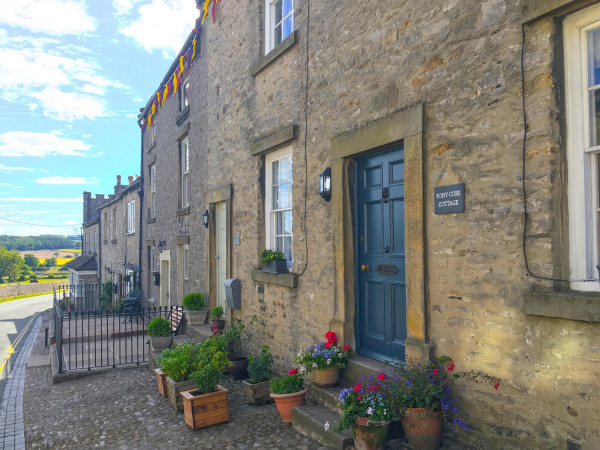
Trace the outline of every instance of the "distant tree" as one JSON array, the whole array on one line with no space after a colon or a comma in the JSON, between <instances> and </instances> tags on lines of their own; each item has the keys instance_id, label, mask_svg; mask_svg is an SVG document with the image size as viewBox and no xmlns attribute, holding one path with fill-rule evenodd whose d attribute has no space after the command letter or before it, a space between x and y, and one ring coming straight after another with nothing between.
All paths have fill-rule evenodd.
<instances>
[{"instance_id":1,"label":"distant tree","mask_svg":"<svg viewBox=\"0 0 600 450\"><path fill-rule=\"evenodd\" d=\"M8 250L0 246L0 277L8 277L10 281L17 279L20 274L21 269L23 265L24 261L21 257L19 252L15 250Z\"/></svg>"},{"instance_id":2,"label":"distant tree","mask_svg":"<svg viewBox=\"0 0 600 450\"><path fill-rule=\"evenodd\" d=\"M58 258L60 254L59 252L54 252L53 254L55 258Z\"/></svg>"},{"instance_id":3,"label":"distant tree","mask_svg":"<svg viewBox=\"0 0 600 450\"><path fill-rule=\"evenodd\" d=\"M56 259L57 258L54 257L46 259L45 265L48 267L52 267L56 266Z\"/></svg>"},{"instance_id":4,"label":"distant tree","mask_svg":"<svg viewBox=\"0 0 600 450\"><path fill-rule=\"evenodd\" d=\"M34 268L38 266L39 264L39 260L38 258L31 254L25 254L24 257L25 264L27 264L30 268Z\"/></svg>"}]
</instances>

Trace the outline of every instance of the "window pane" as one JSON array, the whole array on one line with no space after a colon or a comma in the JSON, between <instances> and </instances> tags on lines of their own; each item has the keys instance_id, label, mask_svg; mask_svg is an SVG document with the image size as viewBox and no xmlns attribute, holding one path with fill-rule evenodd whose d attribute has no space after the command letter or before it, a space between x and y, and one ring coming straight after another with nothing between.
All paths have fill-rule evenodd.
<instances>
[{"instance_id":1,"label":"window pane","mask_svg":"<svg viewBox=\"0 0 600 450\"><path fill-rule=\"evenodd\" d=\"M600 84L600 28L587 32L588 48L588 87L594 86Z\"/></svg>"},{"instance_id":2,"label":"window pane","mask_svg":"<svg viewBox=\"0 0 600 450\"><path fill-rule=\"evenodd\" d=\"M275 230L275 234L278 236L283 235L284 225L283 220L284 222L284 212L277 212L275 221L276 223Z\"/></svg>"},{"instance_id":3,"label":"window pane","mask_svg":"<svg viewBox=\"0 0 600 450\"><path fill-rule=\"evenodd\" d=\"M283 237L284 243L284 252L285 256L288 261L292 261L292 237L285 237L284 239Z\"/></svg>"},{"instance_id":4,"label":"window pane","mask_svg":"<svg viewBox=\"0 0 600 450\"><path fill-rule=\"evenodd\" d=\"M600 108L600 89L596 90L590 91L589 96L589 100L590 140L589 145L592 147L597 146L600 141L600 114L599 116Z\"/></svg>"},{"instance_id":5,"label":"window pane","mask_svg":"<svg viewBox=\"0 0 600 450\"><path fill-rule=\"evenodd\" d=\"M286 17L292 11L293 7L293 1L291 0L283 0L283 17Z\"/></svg>"},{"instance_id":6,"label":"window pane","mask_svg":"<svg viewBox=\"0 0 600 450\"><path fill-rule=\"evenodd\" d=\"M273 8L275 13L274 17L275 19L274 23L277 24L282 21L283 16L282 14L283 10L283 6L284 0L278 0L273 4Z\"/></svg>"},{"instance_id":7,"label":"window pane","mask_svg":"<svg viewBox=\"0 0 600 450\"><path fill-rule=\"evenodd\" d=\"M279 195L278 197L279 191L278 186L273 186L272 189L272 204L271 209L279 209Z\"/></svg>"},{"instance_id":8,"label":"window pane","mask_svg":"<svg viewBox=\"0 0 600 450\"><path fill-rule=\"evenodd\" d=\"M281 183L292 180L291 179L291 157L285 157L280 160L280 177L279 182Z\"/></svg>"},{"instance_id":9,"label":"window pane","mask_svg":"<svg viewBox=\"0 0 600 450\"><path fill-rule=\"evenodd\" d=\"M284 222L284 234L289 235L293 234L292 233L292 211L291 210L283 212Z\"/></svg>"},{"instance_id":10,"label":"window pane","mask_svg":"<svg viewBox=\"0 0 600 450\"><path fill-rule=\"evenodd\" d=\"M282 39L282 25L281 23L277 25L274 30L274 45L281 43Z\"/></svg>"},{"instance_id":11,"label":"window pane","mask_svg":"<svg viewBox=\"0 0 600 450\"><path fill-rule=\"evenodd\" d=\"M284 39L292 33L293 29L293 16L290 16L284 20L283 25L282 39Z\"/></svg>"},{"instance_id":12,"label":"window pane","mask_svg":"<svg viewBox=\"0 0 600 450\"><path fill-rule=\"evenodd\" d=\"M289 188L289 183L281 184L279 192L280 196L279 203L279 208L282 209L291 207L291 202Z\"/></svg>"},{"instance_id":13,"label":"window pane","mask_svg":"<svg viewBox=\"0 0 600 450\"><path fill-rule=\"evenodd\" d=\"M277 237L275 240L275 250L283 252L284 250L283 245L283 237Z\"/></svg>"},{"instance_id":14,"label":"window pane","mask_svg":"<svg viewBox=\"0 0 600 450\"><path fill-rule=\"evenodd\" d=\"M274 161L272 164L272 185L277 185L279 182L279 161Z\"/></svg>"}]
</instances>

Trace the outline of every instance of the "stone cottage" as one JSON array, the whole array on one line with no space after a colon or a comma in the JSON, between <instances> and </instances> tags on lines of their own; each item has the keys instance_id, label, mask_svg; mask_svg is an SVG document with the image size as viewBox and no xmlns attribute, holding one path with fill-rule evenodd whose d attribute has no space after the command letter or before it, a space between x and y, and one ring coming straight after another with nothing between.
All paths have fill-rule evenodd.
<instances>
[{"instance_id":1,"label":"stone cottage","mask_svg":"<svg viewBox=\"0 0 600 450\"><path fill-rule=\"evenodd\" d=\"M259 326L254 345L268 344L281 366L289 366L300 347L310 345L330 329L368 361L450 355L459 369L484 371L502 379L500 391L474 383L457 386L459 408L474 429L458 439L496 448L596 448L600 447L599 396L600 325L599 238L599 170L600 4L587 0L433 0L428 2L263 0L216 3L214 23L210 15L189 39L141 113L144 216L141 275L148 299L156 305L177 304L188 291L206 292L211 305L224 304L223 283L228 277L242 280L242 309L227 309L227 318L258 316ZM286 254L289 274L266 274L260 270L259 253L266 247Z\"/></svg>"}]
</instances>

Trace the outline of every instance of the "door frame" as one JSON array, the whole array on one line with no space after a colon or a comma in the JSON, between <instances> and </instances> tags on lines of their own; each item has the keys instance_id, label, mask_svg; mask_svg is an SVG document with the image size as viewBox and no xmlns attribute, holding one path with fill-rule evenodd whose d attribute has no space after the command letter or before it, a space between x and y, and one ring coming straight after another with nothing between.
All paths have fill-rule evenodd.
<instances>
[{"instance_id":1,"label":"door frame","mask_svg":"<svg viewBox=\"0 0 600 450\"><path fill-rule=\"evenodd\" d=\"M210 191L206 195L207 208L209 213L207 264L207 282L209 297L206 304L211 307L216 306L217 298L217 263L215 258L216 254L216 203L225 202L226 225L226 234L225 238L226 244L226 278L231 277L231 267L232 261L231 254L232 250L231 241L232 200L233 194L233 188L231 184L226 185Z\"/></svg>"},{"instance_id":2,"label":"door frame","mask_svg":"<svg viewBox=\"0 0 600 450\"><path fill-rule=\"evenodd\" d=\"M425 228L423 150L424 104L417 104L355 130L334 137L331 142L332 197L331 204L333 214L334 282L334 315L329 328L336 332L344 344L355 345L356 339L355 313L356 309L355 244L355 230L353 212L355 190L354 181L354 158L376 153L403 142L405 155L405 219L407 323L406 358L428 359L432 355L433 346L427 333L427 320L425 274L426 260L424 236Z\"/></svg>"},{"instance_id":3,"label":"door frame","mask_svg":"<svg viewBox=\"0 0 600 450\"><path fill-rule=\"evenodd\" d=\"M170 290L171 278L170 274L171 264L170 265L171 259L170 250L163 250L159 255L159 271L160 275L159 294L159 306L167 307L171 305Z\"/></svg>"}]
</instances>

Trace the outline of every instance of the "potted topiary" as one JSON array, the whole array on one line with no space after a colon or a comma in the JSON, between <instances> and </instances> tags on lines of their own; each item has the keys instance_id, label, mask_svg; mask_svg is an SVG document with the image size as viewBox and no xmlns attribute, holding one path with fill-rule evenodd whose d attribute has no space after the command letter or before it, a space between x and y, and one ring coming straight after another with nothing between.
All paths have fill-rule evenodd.
<instances>
[{"instance_id":1,"label":"potted topiary","mask_svg":"<svg viewBox=\"0 0 600 450\"><path fill-rule=\"evenodd\" d=\"M214 332L219 332L223 330L225 326L225 321L222 319L224 315L224 310L222 306L215 306L210 310L211 328Z\"/></svg>"},{"instance_id":2,"label":"potted topiary","mask_svg":"<svg viewBox=\"0 0 600 450\"><path fill-rule=\"evenodd\" d=\"M304 387L304 380L298 373L298 369L291 369L286 377L282 378L274 378L270 380L270 397L274 399L281 418L283 423L292 423L292 414L294 406L304 405L305 399L305 395L307 391Z\"/></svg>"},{"instance_id":3,"label":"potted topiary","mask_svg":"<svg viewBox=\"0 0 600 450\"><path fill-rule=\"evenodd\" d=\"M182 304L187 322L191 325L201 324L205 324L206 322L208 311L205 307L205 301L203 293L194 292L186 295L183 299Z\"/></svg>"},{"instance_id":4,"label":"potted topiary","mask_svg":"<svg viewBox=\"0 0 600 450\"><path fill-rule=\"evenodd\" d=\"M263 272L275 274L288 273L287 262L283 253L275 250L264 249L261 253L260 258L261 263Z\"/></svg>"},{"instance_id":5,"label":"potted topiary","mask_svg":"<svg viewBox=\"0 0 600 450\"><path fill-rule=\"evenodd\" d=\"M188 340L180 346L175 346L164 351L160 359L160 367L162 371L169 374L167 378L167 390L169 402L175 409L179 411L183 410L183 400L180 393L194 388L195 382L191 377L197 367L197 361L199 357L200 345L190 340Z\"/></svg>"},{"instance_id":6,"label":"potted topiary","mask_svg":"<svg viewBox=\"0 0 600 450\"><path fill-rule=\"evenodd\" d=\"M242 381L243 392L246 402L250 404L263 405L270 400L270 388L269 381L272 375L272 365L274 361L268 346L264 344L258 356L250 356L248 366L249 381Z\"/></svg>"},{"instance_id":7,"label":"potted topiary","mask_svg":"<svg viewBox=\"0 0 600 450\"><path fill-rule=\"evenodd\" d=\"M150 338L150 343L152 351L159 353L170 346L172 341L171 332L172 331L171 324L167 319L161 317L157 317L150 321L147 326L148 330L148 334Z\"/></svg>"},{"instance_id":8,"label":"potted topiary","mask_svg":"<svg viewBox=\"0 0 600 450\"><path fill-rule=\"evenodd\" d=\"M195 389L182 392L184 414L185 422L194 430L211 425L229 421L227 398L228 390L218 384L222 376L222 372L230 365L227 352L227 339L217 335L200 343L198 356L195 362L195 369L191 376L195 383Z\"/></svg>"}]
</instances>

